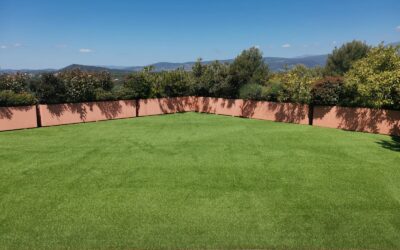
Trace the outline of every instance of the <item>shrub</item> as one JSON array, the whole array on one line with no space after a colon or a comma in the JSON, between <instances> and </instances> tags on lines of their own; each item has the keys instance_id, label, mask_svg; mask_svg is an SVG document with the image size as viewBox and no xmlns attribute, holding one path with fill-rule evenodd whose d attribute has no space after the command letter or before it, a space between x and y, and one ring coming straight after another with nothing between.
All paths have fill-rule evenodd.
<instances>
[{"instance_id":1,"label":"shrub","mask_svg":"<svg viewBox=\"0 0 400 250\"><path fill-rule=\"evenodd\" d=\"M261 100L262 98L263 88L262 86L258 84L251 83L242 86L239 92L239 98L243 99L256 100Z\"/></svg>"},{"instance_id":2,"label":"shrub","mask_svg":"<svg viewBox=\"0 0 400 250\"><path fill-rule=\"evenodd\" d=\"M50 73L45 73L43 74L42 74L39 80L35 81L35 83L32 87L40 103L46 103L50 104L59 103L65 102L66 96L66 91L64 83L57 77L54 74Z\"/></svg>"},{"instance_id":3,"label":"shrub","mask_svg":"<svg viewBox=\"0 0 400 250\"><path fill-rule=\"evenodd\" d=\"M313 84L311 92L312 100L311 102L316 105L335 105L339 104L342 99L344 92L344 82L342 77L326 77L322 79L317 81Z\"/></svg>"},{"instance_id":4,"label":"shrub","mask_svg":"<svg viewBox=\"0 0 400 250\"><path fill-rule=\"evenodd\" d=\"M229 65L220 63L219 61L216 61L206 66L202 75L200 83L201 85L197 87L196 95L222 97L229 97L229 87L227 79L229 72Z\"/></svg>"},{"instance_id":5,"label":"shrub","mask_svg":"<svg viewBox=\"0 0 400 250\"><path fill-rule=\"evenodd\" d=\"M357 41L353 41L343 45L339 48L335 48L332 53L328 57L325 69L325 74L330 75L344 75L351 67L353 63L365 57L370 49L370 48L365 42Z\"/></svg>"},{"instance_id":6,"label":"shrub","mask_svg":"<svg viewBox=\"0 0 400 250\"><path fill-rule=\"evenodd\" d=\"M95 91L95 100L98 101L111 101L116 100L118 99L116 95L116 94L111 91L107 91L101 88L97 88Z\"/></svg>"},{"instance_id":7,"label":"shrub","mask_svg":"<svg viewBox=\"0 0 400 250\"><path fill-rule=\"evenodd\" d=\"M346 74L345 78L347 87L354 90L356 92L355 101L353 101L359 105L380 108L389 108L400 109L400 56L396 47L385 47L382 44L369 52L366 57L356 62L350 71Z\"/></svg>"},{"instance_id":8,"label":"shrub","mask_svg":"<svg viewBox=\"0 0 400 250\"><path fill-rule=\"evenodd\" d=\"M158 80L160 81L160 85L162 89L162 96L169 97L185 96L190 95L193 93L193 89L190 80L189 75L190 74L182 69L176 69L178 70L162 72L159 77Z\"/></svg>"},{"instance_id":9,"label":"shrub","mask_svg":"<svg viewBox=\"0 0 400 250\"><path fill-rule=\"evenodd\" d=\"M28 90L28 76L25 74L21 73L18 73L14 74L1 74L0 77L0 91L3 90L10 90L14 92L15 93L20 93L24 92Z\"/></svg>"},{"instance_id":10,"label":"shrub","mask_svg":"<svg viewBox=\"0 0 400 250\"><path fill-rule=\"evenodd\" d=\"M4 91L0 91L0 106L6 106L4 107L11 106L23 106L32 105L36 104L36 100L34 96L31 94L26 92L16 93L10 90L2 90Z\"/></svg>"},{"instance_id":11,"label":"shrub","mask_svg":"<svg viewBox=\"0 0 400 250\"><path fill-rule=\"evenodd\" d=\"M74 69L74 70L62 72L58 76L61 81L65 87L65 98L67 102L73 102L96 101L96 91L97 93L99 88L105 91L109 91L112 89L113 85L110 74L107 72L89 72L83 71L79 69ZM101 98L105 97L103 94Z\"/></svg>"},{"instance_id":12,"label":"shrub","mask_svg":"<svg viewBox=\"0 0 400 250\"><path fill-rule=\"evenodd\" d=\"M279 97L282 93L283 89L282 83L278 81L270 81L267 86L262 88L262 98L265 100L276 102L277 102Z\"/></svg>"},{"instance_id":13,"label":"shrub","mask_svg":"<svg viewBox=\"0 0 400 250\"><path fill-rule=\"evenodd\" d=\"M296 65L295 67L289 70L283 74L281 79L282 83L282 90L278 98L279 101L300 103L309 103L311 99L311 90L312 84L319 76L319 71L314 70L310 69L303 65Z\"/></svg>"},{"instance_id":14,"label":"shrub","mask_svg":"<svg viewBox=\"0 0 400 250\"><path fill-rule=\"evenodd\" d=\"M133 99L146 98L150 97L152 89L151 87L151 83L149 79L149 74L144 72L141 72L137 73L132 73L132 74L128 76L123 85L122 95L123 99Z\"/></svg>"},{"instance_id":15,"label":"shrub","mask_svg":"<svg viewBox=\"0 0 400 250\"><path fill-rule=\"evenodd\" d=\"M228 78L229 88L229 93L226 93L231 97L238 97L241 87L247 84L256 84L265 85L268 80L269 76L269 70L268 66L264 61L261 51L257 47L252 47L251 49L245 50L238 56L235 59L232 63L229 68L229 74Z\"/></svg>"},{"instance_id":16,"label":"shrub","mask_svg":"<svg viewBox=\"0 0 400 250\"><path fill-rule=\"evenodd\" d=\"M100 88L106 91L110 91L113 89L114 85L114 84L112 81L110 73L105 71L101 71L103 72L97 72L91 73L94 79L94 84L96 88Z\"/></svg>"}]
</instances>

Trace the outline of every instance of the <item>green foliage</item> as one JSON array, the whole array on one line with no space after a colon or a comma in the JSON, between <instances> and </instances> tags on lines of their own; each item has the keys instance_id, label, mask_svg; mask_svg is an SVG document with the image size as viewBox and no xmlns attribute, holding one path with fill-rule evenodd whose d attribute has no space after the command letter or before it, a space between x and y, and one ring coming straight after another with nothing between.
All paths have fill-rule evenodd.
<instances>
[{"instance_id":1,"label":"green foliage","mask_svg":"<svg viewBox=\"0 0 400 250\"><path fill-rule=\"evenodd\" d=\"M237 57L235 59L229 68L229 74L228 79L229 87L229 91L227 94L231 97L237 97L240 89L243 85L251 83L254 84L265 85L268 80L269 76L269 72L268 65L264 62L263 58L262 53L258 48L252 47L251 49L245 50Z\"/></svg>"},{"instance_id":2,"label":"green foliage","mask_svg":"<svg viewBox=\"0 0 400 250\"><path fill-rule=\"evenodd\" d=\"M112 91L108 91L101 88L97 88L95 91L95 100L98 101L111 101L119 99L118 97L117 99L117 94Z\"/></svg>"},{"instance_id":3,"label":"green foliage","mask_svg":"<svg viewBox=\"0 0 400 250\"><path fill-rule=\"evenodd\" d=\"M325 77L325 78L318 80L313 84L311 92L312 99L312 103L316 105L335 105L339 104L343 97L344 93L344 82L342 77Z\"/></svg>"},{"instance_id":4,"label":"green foliage","mask_svg":"<svg viewBox=\"0 0 400 250\"><path fill-rule=\"evenodd\" d=\"M325 69L325 75L344 75L351 67L354 62L361 59L365 57L370 49L370 48L366 43L359 41L354 40L354 41L347 43L343 45L339 48L335 48L332 53L328 57Z\"/></svg>"},{"instance_id":5,"label":"green foliage","mask_svg":"<svg viewBox=\"0 0 400 250\"><path fill-rule=\"evenodd\" d=\"M151 88L150 75L145 70L144 72L134 73L128 76L126 80L123 85L123 90L124 94L123 99L130 99L149 98L151 94Z\"/></svg>"},{"instance_id":6,"label":"green foliage","mask_svg":"<svg viewBox=\"0 0 400 250\"><path fill-rule=\"evenodd\" d=\"M96 89L102 89L106 91L110 91L113 86L109 73L105 72L99 72L101 73L93 72L89 72L83 71L79 69L74 69L74 70L62 72L58 76L62 82L65 87L66 92L65 96L66 102L73 102L92 101L96 100Z\"/></svg>"},{"instance_id":7,"label":"green foliage","mask_svg":"<svg viewBox=\"0 0 400 250\"><path fill-rule=\"evenodd\" d=\"M19 106L32 105L36 103L36 97L27 91L29 91L29 78L27 74L19 73L14 74L0 74L0 106Z\"/></svg>"},{"instance_id":8,"label":"green foliage","mask_svg":"<svg viewBox=\"0 0 400 250\"><path fill-rule=\"evenodd\" d=\"M303 65L298 65L284 73L281 78L282 86L282 91L279 95L277 100L285 102L306 103L309 103L311 99L311 88L314 81L320 77L319 72L315 70L307 68Z\"/></svg>"},{"instance_id":9,"label":"green foliage","mask_svg":"<svg viewBox=\"0 0 400 250\"><path fill-rule=\"evenodd\" d=\"M195 73L193 73L194 83L194 93L199 96L208 96L223 97L227 97L228 88L227 79L229 72L229 67L227 64L223 64L218 61L216 61L208 65L200 65L202 66L197 65L197 69L195 69Z\"/></svg>"},{"instance_id":10,"label":"green foliage","mask_svg":"<svg viewBox=\"0 0 400 250\"><path fill-rule=\"evenodd\" d=\"M183 96L190 95L193 93L193 89L191 83L189 73L185 71L182 69L176 69L178 70L170 71L166 71L161 73L158 78L160 85L162 89L162 96L171 97Z\"/></svg>"},{"instance_id":11,"label":"green foliage","mask_svg":"<svg viewBox=\"0 0 400 250\"><path fill-rule=\"evenodd\" d=\"M268 85L262 88L262 98L266 100L276 102L279 100L279 96L283 93L283 86L281 82L277 81L272 81L268 83Z\"/></svg>"},{"instance_id":12,"label":"green foliage","mask_svg":"<svg viewBox=\"0 0 400 250\"><path fill-rule=\"evenodd\" d=\"M398 48L394 47L385 47L381 45L369 51L366 57L356 62L351 69L346 75L346 82L350 89L354 89L357 94L355 101L364 106L377 107L375 108L388 107L398 109L400 108L400 57L398 53Z\"/></svg>"},{"instance_id":13,"label":"green foliage","mask_svg":"<svg viewBox=\"0 0 400 250\"><path fill-rule=\"evenodd\" d=\"M194 78L201 78L201 77L203 74L205 70L206 66L201 63L202 61L202 60L200 57L199 60L198 58L196 62L192 67L192 74Z\"/></svg>"},{"instance_id":14,"label":"green foliage","mask_svg":"<svg viewBox=\"0 0 400 250\"><path fill-rule=\"evenodd\" d=\"M97 87L95 88L100 88L106 91L110 91L113 89L114 85L112 81L110 73L106 72L107 71L103 71L101 72L92 73L90 74L94 79L95 83L93 84Z\"/></svg>"},{"instance_id":15,"label":"green foliage","mask_svg":"<svg viewBox=\"0 0 400 250\"><path fill-rule=\"evenodd\" d=\"M242 86L239 93L239 98L243 99L252 100L261 100L262 98L263 90L263 86L262 86L258 84L250 83Z\"/></svg>"},{"instance_id":16,"label":"green foliage","mask_svg":"<svg viewBox=\"0 0 400 250\"><path fill-rule=\"evenodd\" d=\"M28 76L25 74L21 73L17 73L15 74L0 74L0 90L10 90L16 93L19 93L24 92L28 90Z\"/></svg>"},{"instance_id":17,"label":"green foliage","mask_svg":"<svg viewBox=\"0 0 400 250\"><path fill-rule=\"evenodd\" d=\"M261 51L255 47L245 50L230 64L216 61L209 64L203 64L201 58L194 64L190 73L182 68L173 71L153 72L154 66L145 67L142 72L135 72L123 79L115 86L110 74L106 72L88 72L77 69L70 70L55 74L44 74L40 77L30 77L25 74L6 74L0 75L0 91L8 90L3 95L3 103L19 103L20 98L28 100L27 93L33 92L40 103L53 103L124 99L133 99L157 97L171 97L192 95L231 98L237 98L300 103L312 103L318 105L337 105L400 109L400 63L398 48L379 46L372 49L362 42L354 41L335 49L329 57L325 68L308 68L302 65L298 65L285 71L271 74L263 59ZM346 71L344 85L342 79L330 75L343 75ZM24 95L13 98L15 93ZM4 101L15 99L18 101Z\"/></svg>"},{"instance_id":18,"label":"green foliage","mask_svg":"<svg viewBox=\"0 0 400 250\"><path fill-rule=\"evenodd\" d=\"M36 104L36 100L34 96L31 94L26 92L22 92L16 93L14 91L10 90L3 90L1 91L0 92L0 106L6 106L4 107L11 106L23 106L32 105Z\"/></svg>"},{"instance_id":19,"label":"green foliage","mask_svg":"<svg viewBox=\"0 0 400 250\"><path fill-rule=\"evenodd\" d=\"M45 73L43 74L42 74L39 80L35 81L32 87L40 103L60 103L65 102L66 91L64 83L57 77L53 74L49 73Z\"/></svg>"}]
</instances>

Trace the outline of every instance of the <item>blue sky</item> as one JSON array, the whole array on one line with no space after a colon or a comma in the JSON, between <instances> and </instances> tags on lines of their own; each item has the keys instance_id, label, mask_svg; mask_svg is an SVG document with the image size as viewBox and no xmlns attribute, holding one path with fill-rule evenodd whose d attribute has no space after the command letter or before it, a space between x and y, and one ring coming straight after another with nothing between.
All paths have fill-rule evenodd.
<instances>
[{"instance_id":1,"label":"blue sky","mask_svg":"<svg viewBox=\"0 0 400 250\"><path fill-rule=\"evenodd\" d=\"M363 40L371 44L377 44L382 41L389 42L400 41L400 0L320 0L284 1L250 0L205 0L197 1L183 0L121 1L97 0L39 1L0 0L0 68L58 68L74 63L94 65L144 65L162 61L175 62L192 61L199 57L208 60L233 58L244 49L253 46L259 46L266 56L294 57L303 55L328 53L336 46L353 39Z\"/></svg>"}]
</instances>

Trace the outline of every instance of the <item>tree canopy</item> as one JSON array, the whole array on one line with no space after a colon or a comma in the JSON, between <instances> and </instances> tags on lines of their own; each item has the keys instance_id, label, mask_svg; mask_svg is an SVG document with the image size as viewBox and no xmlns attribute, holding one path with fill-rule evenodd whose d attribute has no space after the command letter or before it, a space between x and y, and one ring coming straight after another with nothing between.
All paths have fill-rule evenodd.
<instances>
[{"instance_id":1,"label":"tree canopy","mask_svg":"<svg viewBox=\"0 0 400 250\"><path fill-rule=\"evenodd\" d=\"M333 76L337 75L341 76L345 74L351 67L354 62L365 57L370 49L370 47L364 42L354 40L354 41L343 44L340 48L335 48L332 52L328 57L325 69L325 74Z\"/></svg>"}]
</instances>

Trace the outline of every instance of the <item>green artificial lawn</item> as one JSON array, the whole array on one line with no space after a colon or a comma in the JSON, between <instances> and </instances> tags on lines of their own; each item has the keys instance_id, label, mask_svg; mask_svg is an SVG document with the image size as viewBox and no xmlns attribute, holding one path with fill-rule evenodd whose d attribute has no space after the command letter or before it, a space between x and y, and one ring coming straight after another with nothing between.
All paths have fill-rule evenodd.
<instances>
[{"instance_id":1,"label":"green artificial lawn","mask_svg":"<svg viewBox=\"0 0 400 250\"><path fill-rule=\"evenodd\" d=\"M295 249L366 248L385 249L400 248L400 143L398 139L387 136L344 131L317 127L194 113L186 113L25 130L0 133L0 248L85 248L219 248L291 248Z\"/></svg>"}]
</instances>

